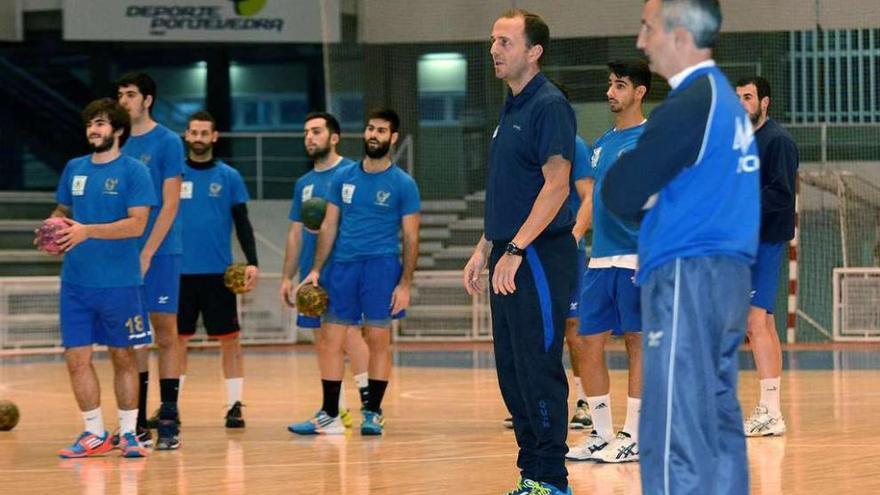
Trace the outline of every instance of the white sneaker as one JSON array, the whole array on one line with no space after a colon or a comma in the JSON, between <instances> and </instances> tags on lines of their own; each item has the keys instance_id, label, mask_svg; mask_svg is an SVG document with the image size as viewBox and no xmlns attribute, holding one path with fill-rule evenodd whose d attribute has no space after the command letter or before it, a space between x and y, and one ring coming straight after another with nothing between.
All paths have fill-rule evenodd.
<instances>
[{"instance_id":1,"label":"white sneaker","mask_svg":"<svg viewBox=\"0 0 880 495\"><path fill-rule=\"evenodd\" d=\"M566 458L570 460L583 461L592 459L595 453L600 451L608 445L608 442L598 435L594 429L584 440L582 444L569 450L568 454L566 454Z\"/></svg>"},{"instance_id":2,"label":"white sneaker","mask_svg":"<svg viewBox=\"0 0 880 495\"><path fill-rule=\"evenodd\" d=\"M618 463L639 461L639 448L637 442L633 440L628 433L621 431L617 435L607 446L594 453L592 459L601 463Z\"/></svg>"},{"instance_id":3,"label":"white sneaker","mask_svg":"<svg viewBox=\"0 0 880 495\"><path fill-rule=\"evenodd\" d=\"M776 436L780 436L784 434L786 430L785 424L781 414L771 415L767 407L759 403L751 414L744 422L744 432L746 437Z\"/></svg>"}]
</instances>

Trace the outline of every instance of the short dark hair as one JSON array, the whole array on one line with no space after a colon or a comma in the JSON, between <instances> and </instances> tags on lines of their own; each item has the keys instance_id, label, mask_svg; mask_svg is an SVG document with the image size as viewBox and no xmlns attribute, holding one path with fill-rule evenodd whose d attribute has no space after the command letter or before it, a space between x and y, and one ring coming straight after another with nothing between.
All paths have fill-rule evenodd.
<instances>
[{"instance_id":1,"label":"short dark hair","mask_svg":"<svg viewBox=\"0 0 880 495\"><path fill-rule=\"evenodd\" d=\"M367 122L372 119L379 119L387 121L390 123L390 129L393 134L399 131L400 121L398 114L393 110L389 108L378 108L371 111L368 115L366 121Z\"/></svg>"},{"instance_id":2,"label":"short dark hair","mask_svg":"<svg viewBox=\"0 0 880 495\"><path fill-rule=\"evenodd\" d=\"M190 115L188 119L188 127L190 122L197 121L210 122L212 131L216 131L216 121L212 115L208 111L204 110L200 110Z\"/></svg>"},{"instance_id":3,"label":"short dark hair","mask_svg":"<svg viewBox=\"0 0 880 495\"><path fill-rule=\"evenodd\" d=\"M116 82L117 89L127 86L136 86L145 99L148 96L153 96L153 101L150 108L152 110L152 104L155 104L157 89L155 81L147 74L139 72L128 72L119 78Z\"/></svg>"},{"instance_id":4,"label":"short dark hair","mask_svg":"<svg viewBox=\"0 0 880 495\"><path fill-rule=\"evenodd\" d=\"M106 97L91 102L84 108L81 114L83 122L86 126L95 118L104 115L107 117L114 132L121 129L123 131L119 139L120 148L127 140L131 132L131 121L128 113L116 100Z\"/></svg>"},{"instance_id":5,"label":"short dark hair","mask_svg":"<svg viewBox=\"0 0 880 495\"><path fill-rule=\"evenodd\" d=\"M648 65L644 60L637 59L631 60L616 60L610 61L607 65L609 72L621 78L626 77L630 79L634 87L640 86L644 86L646 90L644 99L649 94L651 87L651 72Z\"/></svg>"},{"instance_id":6,"label":"short dark hair","mask_svg":"<svg viewBox=\"0 0 880 495\"><path fill-rule=\"evenodd\" d=\"M308 114L304 119L304 123L314 119L323 119L330 134L334 134L341 135L341 128L339 123L337 119L332 115L326 112L319 112L315 111Z\"/></svg>"},{"instance_id":7,"label":"short dark hair","mask_svg":"<svg viewBox=\"0 0 880 495\"><path fill-rule=\"evenodd\" d=\"M664 28L667 32L676 27L682 27L692 34L696 47L701 49L713 48L718 38L722 22L722 15L719 0L661 0L661 14L664 21Z\"/></svg>"},{"instance_id":8,"label":"short dark hair","mask_svg":"<svg viewBox=\"0 0 880 495\"><path fill-rule=\"evenodd\" d=\"M534 13L524 9L514 8L502 14L501 18L511 18L522 17L524 20L524 32L528 48L530 48L536 45L541 46L543 50L541 56L538 60L538 64L541 65L544 58L548 51L550 39L550 34L549 27L542 17Z\"/></svg>"},{"instance_id":9,"label":"short dark hair","mask_svg":"<svg viewBox=\"0 0 880 495\"><path fill-rule=\"evenodd\" d=\"M771 88L769 83L765 78L756 75L756 76L747 77L739 79L736 83L736 87L743 87L753 83L756 87L758 99L761 100L766 97L771 97Z\"/></svg>"}]
</instances>

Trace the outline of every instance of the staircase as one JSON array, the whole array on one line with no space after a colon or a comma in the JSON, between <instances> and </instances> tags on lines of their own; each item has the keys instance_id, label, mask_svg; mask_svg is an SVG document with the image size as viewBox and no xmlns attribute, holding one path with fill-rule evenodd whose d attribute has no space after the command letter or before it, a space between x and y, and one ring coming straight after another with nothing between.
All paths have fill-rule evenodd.
<instances>
[{"instance_id":1,"label":"staircase","mask_svg":"<svg viewBox=\"0 0 880 495\"><path fill-rule=\"evenodd\" d=\"M56 206L53 193L31 192L0 192L0 244L0 276L35 276L56 275L60 273L62 257L49 255L39 251L33 246L34 231Z\"/></svg>"}]
</instances>

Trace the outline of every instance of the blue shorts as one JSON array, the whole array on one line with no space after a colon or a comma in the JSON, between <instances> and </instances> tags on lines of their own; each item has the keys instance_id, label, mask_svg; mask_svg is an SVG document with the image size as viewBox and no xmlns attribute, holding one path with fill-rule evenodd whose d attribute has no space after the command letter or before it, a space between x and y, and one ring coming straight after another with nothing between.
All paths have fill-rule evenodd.
<instances>
[{"instance_id":1,"label":"blue shorts","mask_svg":"<svg viewBox=\"0 0 880 495\"><path fill-rule=\"evenodd\" d=\"M596 335L610 330L618 336L624 332L641 332L641 322L640 289L634 282L635 270L623 268L613 267L611 268L588 268L584 277L584 286L580 302L580 321L579 334L584 335Z\"/></svg>"},{"instance_id":2,"label":"blue shorts","mask_svg":"<svg viewBox=\"0 0 880 495\"><path fill-rule=\"evenodd\" d=\"M365 260L349 262L333 262L328 268L323 282L329 296L329 306L323 321L330 323L344 325L361 325L390 328L392 319L398 319L405 316L405 311L391 315L391 300L392 294L399 281L401 273L401 264L397 256L384 256Z\"/></svg>"},{"instance_id":3,"label":"blue shorts","mask_svg":"<svg viewBox=\"0 0 880 495\"><path fill-rule=\"evenodd\" d=\"M181 255L157 255L152 258L150 266L144 277L144 311L151 313L167 313L174 314L178 312L181 269Z\"/></svg>"},{"instance_id":4,"label":"blue shorts","mask_svg":"<svg viewBox=\"0 0 880 495\"><path fill-rule=\"evenodd\" d=\"M764 309L770 314L774 314L777 293L779 285L779 275L785 243L759 243L755 262L751 270L751 306L758 307Z\"/></svg>"},{"instance_id":5,"label":"blue shorts","mask_svg":"<svg viewBox=\"0 0 880 495\"><path fill-rule=\"evenodd\" d=\"M149 322L145 320L142 309L139 287L90 288L62 282L60 296L60 321L62 344L66 348L86 346L98 344L121 348L152 343L152 337Z\"/></svg>"},{"instance_id":6,"label":"blue shorts","mask_svg":"<svg viewBox=\"0 0 880 495\"><path fill-rule=\"evenodd\" d=\"M587 269L587 260L585 251L579 249L577 252L578 258L577 270L576 274L577 278L577 283L574 292L572 293L567 316L568 319L579 318L579 304L584 285L584 276Z\"/></svg>"}]
</instances>

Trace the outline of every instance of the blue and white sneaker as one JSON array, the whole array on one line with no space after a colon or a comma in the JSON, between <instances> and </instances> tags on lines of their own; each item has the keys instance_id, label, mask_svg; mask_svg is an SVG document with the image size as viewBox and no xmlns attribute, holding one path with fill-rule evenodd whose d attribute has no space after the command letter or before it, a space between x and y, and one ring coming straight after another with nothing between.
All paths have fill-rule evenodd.
<instances>
[{"instance_id":1,"label":"blue and white sneaker","mask_svg":"<svg viewBox=\"0 0 880 495\"><path fill-rule=\"evenodd\" d=\"M373 411L365 410L363 412L364 418L361 427L361 435L374 436L382 435L384 426L384 417L379 413Z\"/></svg>"},{"instance_id":2,"label":"blue and white sneaker","mask_svg":"<svg viewBox=\"0 0 880 495\"><path fill-rule=\"evenodd\" d=\"M325 411L321 410L316 413L314 417L306 421L299 423L295 423L288 426L288 430L293 433L301 435L336 434L344 434L345 430L344 424L339 416L333 417L329 416Z\"/></svg>"},{"instance_id":3,"label":"blue and white sneaker","mask_svg":"<svg viewBox=\"0 0 880 495\"><path fill-rule=\"evenodd\" d=\"M563 492L554 486L548 483L534 481L529 479L521 479L514 490L510 492L506 495L572 495L572 490L570 486Z\"/></svg>"}]
</instances>

